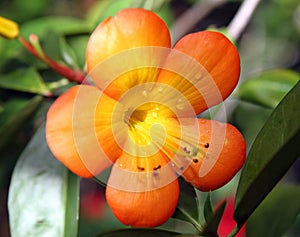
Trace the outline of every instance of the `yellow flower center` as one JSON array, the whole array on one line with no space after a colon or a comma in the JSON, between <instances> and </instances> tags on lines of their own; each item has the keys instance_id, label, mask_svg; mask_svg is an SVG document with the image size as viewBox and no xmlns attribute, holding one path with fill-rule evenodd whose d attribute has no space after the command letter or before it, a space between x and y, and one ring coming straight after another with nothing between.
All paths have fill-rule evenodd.
<instances>
[{"instance_id":1,"label":"yellow flower center","mask_svg":"<svg viewBox=\"0 0 300 237\"><path fill-rule=\"evenodd\" d=\"M198 129L191 131L184 131L180 125L179 127L180 122L175 117L174 112L162 104L149 102L140 106L135 109L131 108L127 109L124 114L124 123L127 124L129 137L132 141L131 146L131 150L136 157L149 157L157 152L162 152L172 163L175 166L182 171L187 167L188 163L192 162L196 163L203 158L209 145L200 141L200 139L197 133ZM192 118L191 121L195 121Z\"/></svg>"},{"instance_id":2,"label":"yellow flower center","mask_svg":"<svg viewBox=\"0 0 300 237\"><path fill-rule=\"evenodd\" d=\"M161 147L165 143L166 135L165 124L165 120L168 114L169 115L173 113L163 105L156 103L147 103L137 107L134 111L130 108L125 112L124 117L124 121L128 126L130 138L133 140L136 145L144 147L148 145L153 145L157 147Z\"/></svg>"}]
</instances>

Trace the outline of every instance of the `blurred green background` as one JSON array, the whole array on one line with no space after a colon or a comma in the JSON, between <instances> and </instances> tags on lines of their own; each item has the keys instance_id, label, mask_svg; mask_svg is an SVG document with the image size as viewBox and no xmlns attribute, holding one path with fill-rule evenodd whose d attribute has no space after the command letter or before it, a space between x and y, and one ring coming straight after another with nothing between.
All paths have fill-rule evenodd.
<instances>
[{"instance_id":1,"label":"blurred green background","mask_svg":"<svg viewBox=\"0 0 300 237\"><path fill-rule=\"evenodd\" d=\"M246 140L249 149L257 134L274 108L299 78L300 68L300 5L299 0L262 0L247 27L236 43L241 56L242 70L240 85L225 104L228 109L226 119L240 129ZM9 230L7 204L7 198L11 175L16 162L22 151L36 130L44 123L46 112L53 100L44 96L51 90L54 95L58 95L74 84L69 82L53 72L27 52L16 42L0 38L0 219L0 236L10 237ZM39 36L43 47L49 56L73 68L84 68L85 62L85 46L90 34L97 24L107 17L126 7L139 6L139 2L132 0L120 0L116 1L102 0L1 0L0 5L0 15L13 20L20 24L21 34L27 38L31 32ZM103 196L104 188L90 180L81 180L81 192L79 232L78 236L82 237L95 236L95 234L123 227L113 216L106 204ZM209 28L219 28L226 31L226 27L235 15L243 1L228 0L214 9L203 19L196 24L190 32L200 31ZM171 0L148 3L166 22L171 29L173 25L184 12L200 2L206 2L199 0ZM300 164L299 158L281 182L299 185L300 177ZM230 184L220 190L216 191L215 202L227 195L237 186L234 179ZM288 237L297 236L300 232L300 217L298 213L297 221L284 236ZM215 118L224 119L224 115L218 113L217 107L209 111ZM181 231L193 232L192 227L183 222L180 227ZM168 229L179 228L170 220L163 228Z\"/></svg>"}]
</instances>

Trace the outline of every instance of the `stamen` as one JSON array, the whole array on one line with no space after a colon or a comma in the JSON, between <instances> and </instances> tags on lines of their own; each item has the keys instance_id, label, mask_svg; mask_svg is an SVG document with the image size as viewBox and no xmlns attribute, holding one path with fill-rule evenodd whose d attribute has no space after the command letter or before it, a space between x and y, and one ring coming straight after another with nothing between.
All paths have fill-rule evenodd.
<instances>
[{"instance_id":1,"label":"stamen","mask_svg":"<svg viewBox=\"0 0 300 237\"><path fill-rule=\"evenodd\" d=\"M153 172L153 176L156 177L160 174L157 172Z\"/></svg>"},{"instance_id":2,"label":"stamen","mask_svg":"<svg viewBox=\"0 0 300 237\"><path fill-rule=\"evenodd\" d=\"M167 156L172 163L170 164L173 166L179 167L179 165L172 155L170 155L170 152L169 152L163 147L156 142L156 143L153 144L158 147L160 150L161 151Z\"/></svg>"},{"instance_id":3,"label":"stamen","mask_svg":"<svg viewBox=\"0 0 300 237\"><path fill-rule=\"evenodd\" d=\"M183 150L185 152L188 154L190 154L190 150L187 149L187 147L184 147Z\"/></svg>"},{"instance_id":4,"label":"stamen","mask_svg":"<svg viewBox=\"0 0 300 237\"><path fill-rule=\"evenodd\" d=\"M193 162L196 163L200 162L199 161L198 159L194 158L193 157Z\"/></svg>"},{"instance_id":5,"label":"stamen","mask_svg":"<svg viewBox=\"0 0 300 237\"><path fill-rule=\"evenodd\" d=\"M207 150L204 148L209 148L210 144L204 140L192 135L192 134L181 137L180 134L176 133L177 130L168 129L162 136L161 130L151 129L151 127L155 123L159 123L158 116L159 107L156 105L154 105L153 110L143 110L141 109L137 110L132 113L132 108L129 108L125 113L124 118L124 122L128 124L129 129L136 143L140 145L142 144L147 145L151 143L152 145L157 147L171 162L172 165L178 167L175 169L179 170L184 171L185 167L191 163L197 163L206 156ZM161 168L160 164L153 168L153 176L155 177L159 175L159 172L156 172ZM149 169L142 164L139 166L138 164L137 169L140 171L144 171ZM138 146L138 149L144 149ZM149 134L150 129L151 131L151 136ZM163 139L160 137L165 136Z\"/></svg>"},{"instance_id":6,"label":"stamen","mask_svg":"<svg viewBox=\"0 0 300 237\"><path fill-rule=\"evenodd\" d=\"M193 149L192 156L196 156L198 154L199 150L197 147L193 147Z\"/></svg>"},{"instance_id":7,"label":"stamen","mask_svg":"<svg viewBox=\"0 0 300 237\"><path fill-rule=\"evenodd\" d=\"M175 136L168 136L168 141L167 141L165 146L173 152L177 154L178 155L185 157L190 158L194 157L198 155L198 153L201 155L205 155L206 153L207 152L200 148L202 147L198 147L185 139L186 140L181 140L179 137ZM174 145L172 144L179 144L180 146L178 149L176 145Z\"/></svg>"}]
</instances>

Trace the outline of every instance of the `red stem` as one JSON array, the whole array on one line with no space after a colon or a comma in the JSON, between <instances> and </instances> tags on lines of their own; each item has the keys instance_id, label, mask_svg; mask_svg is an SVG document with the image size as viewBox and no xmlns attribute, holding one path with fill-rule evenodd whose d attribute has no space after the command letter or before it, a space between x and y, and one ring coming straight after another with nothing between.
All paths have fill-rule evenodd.
<instances>
[{"instance_id":1,"label":"red stem","mask_svg":"<svg viewBox=\"0 0 300 237\"><path fill-rule=\"evenodd\" d=\"M30 42L29 42L24 38L20 36L19 39L19 40L24 47L34 56L40 60L43 61L51 68L56 72L62 76L68 79L68 80L76 82L81 83L83 82L86 76L86 74L82 71L78 70L74 70L60 64L44 54L43 56L45 56L43 58L37 53L35 49Z\"/></svg>"}]
</instances>

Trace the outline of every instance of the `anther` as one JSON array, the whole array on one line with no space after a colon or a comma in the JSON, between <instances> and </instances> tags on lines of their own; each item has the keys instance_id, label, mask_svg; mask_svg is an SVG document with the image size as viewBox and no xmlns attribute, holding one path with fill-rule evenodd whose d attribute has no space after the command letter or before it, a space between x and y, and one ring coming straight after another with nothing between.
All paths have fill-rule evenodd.
<instances>
[{"instance_id":1,"label":"anther","mask_svg":"<svg viewBox=\"0 0 300 237\"><path fill-rule=\"evenodd\" d=\"M190 154L190 150L187 149L187 147L184 147L183 150L185 152L188 154Z\"/></svg>"},{"instance_id":2,"label":"anther","mask_svg":"<svg viewBox=\"0 0 300 237\"><path fill-rule=\"evenodd\" d=\"M155 171L161 168L161 165L157 165L159 166L153 168L154 172Z\"/></svg>"},{"instance_id":3,"label":"anther","mask_svg":"<svg viewBox=\"0 0 300 237\"><path fill-rule=\"evenodd\" d=\"M146 169L143 167L137 167L139 171L144 171Z\"/></svg>"},{"instance_id":4,"label":"anther","mask_svg":"<svg viewBox=\"0 0 300 237\"><path fill-rule=\"evenodd\" d=\"M209 143L207 143L203 146L206 148L209 148Z\"/></svg>"},{"instance_id":5,"label":"anther","mask_svg":"<svg viewBox=\"0 0 300 237\"><path fill-rule=\"evenodd\" d=\"M158 172L154 171L153 174L154 177L156 177L160 174Z\"/></svg>"},{"instance_id":6,"label":"anther","mask_svg":"<svg viewBox=\"0 0 300 237\"><path fill-rule=\"evenodd\" d=\"M194 158L193 161L194 163L198 163L200 161L198 159Z\"/></svg>"}]
</instances>

